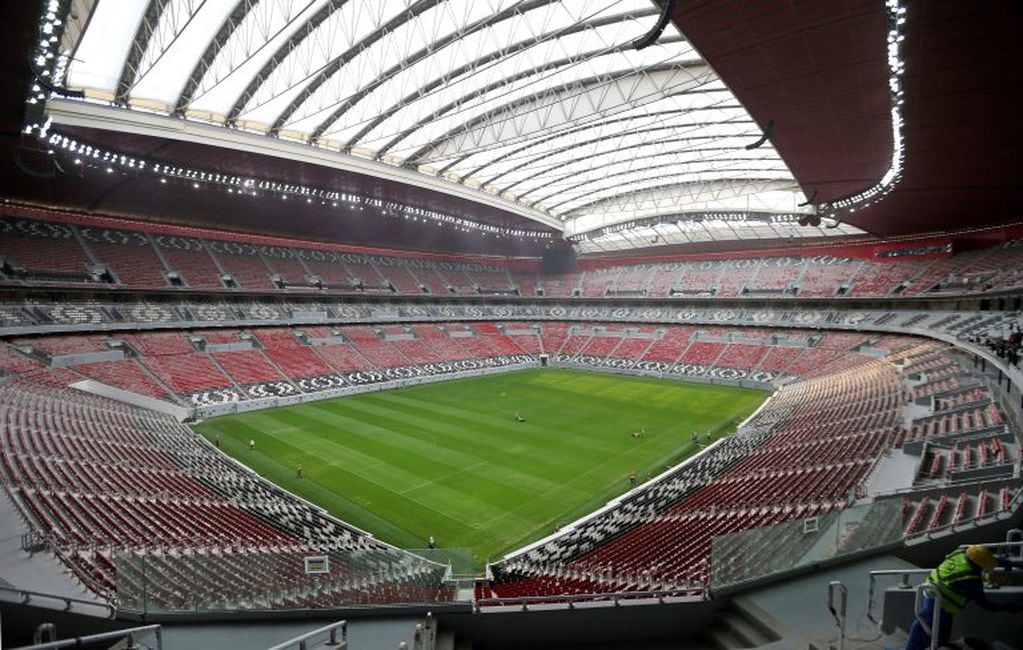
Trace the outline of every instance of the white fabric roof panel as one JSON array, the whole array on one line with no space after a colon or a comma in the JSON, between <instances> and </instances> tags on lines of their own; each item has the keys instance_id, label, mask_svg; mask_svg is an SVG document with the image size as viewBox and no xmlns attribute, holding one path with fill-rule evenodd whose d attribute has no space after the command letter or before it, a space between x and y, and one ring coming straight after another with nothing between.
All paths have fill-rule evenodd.
<instances>
[{"instance_id":1,"label":"white fabric roof panel","mask_svg":"<svg viewBox=\"0 0 1023 650\"><path fill-rule=\"evenodd\" d=\"M655 25L661 7L647 0L156 0L97 1L68 73L67 85L120 104L207 121L378 160L438 176L560 218L569 234L621 220L707 209L743 209L740 204L769 204L790 212L810 212L790 172L769 143L749 151L744 147L761 136L760 128L671 23L655 45L636 51L631 43Z\"/></svg>"}]
</instances>

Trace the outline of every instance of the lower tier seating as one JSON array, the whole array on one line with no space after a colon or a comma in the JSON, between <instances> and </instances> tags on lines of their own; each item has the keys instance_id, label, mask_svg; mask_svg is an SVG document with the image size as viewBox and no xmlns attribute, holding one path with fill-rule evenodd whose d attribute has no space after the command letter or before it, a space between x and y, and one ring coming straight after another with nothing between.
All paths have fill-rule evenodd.
<instances>
[{"instance_id":1,"label":"lower tier seating","mask_svg":"<svg viewBox=\"0 0 1023 650\"><path fill-rule=\"evenodd\" d=\"M236 581L250 602L266 602L267 583L235 575L239 563L270 562L296 552L370 550L383 554L387 569L375 577L344 577L323 590L296 588L285 602L307 605L372 598L446 597L433 564L408 559L243 471L168 417L65 388L86 376L136 392L205 405L197 396L214 389L237 400L268 395L265 390L248 392L246 386L286 385L296 392L536 362L538 350L570 350L555 357L563 363L641 369L677 377L729 370L731 378L783 379L771 401L734 435L648 485L641 486L610 510L525 553L495 565L493 582L481 592L491 596L556 595L596 590L703 589L709 577L709 550L715 537L832 512L866 497L864 486L884 455L902 447L928 445L921 459L920 481L957 481L957 474L1018 463L1018 446L1008 441L1004 418L990 394L949 356L947 347L910 338L797 330L740 330L736 328L553 322L457 323L401 325L233 329L122 335L116 332L81 336L36 337L3 342L0 363L12 378L0 385L0 427L4 481L27 521L90 589L131 600L137 576L118 564L145 557L170 579L181 571L179 564L211 557L218 568L202 580ZM936 496L906 501L904 535L911 536L1003 511L1018 501L1018 490L1003 484L983 492L957 487ZM126 357L48 368L48 354L88 354L120 349ZM157 597L167 607L176 607L206 588L188 582Z\"/></svg>"},{"instance_id":2,"label":"lower tier seating","mask_svg":"<svg viewBox=\"0 0 1023 650\"><path fill-rule=\"evenodd\" d=\"M353 604L452 600L453 590L441 582L445 567L393 549L338 521L235 464L171 417L60 386L54 371L43 370L0 385L0 477L28 527L85 587L125 609L190 610L199 605L227 609L347 606ZM336 570L316 581L303 574L303 556L331 555Z\"/></svg>"}]
</instances>

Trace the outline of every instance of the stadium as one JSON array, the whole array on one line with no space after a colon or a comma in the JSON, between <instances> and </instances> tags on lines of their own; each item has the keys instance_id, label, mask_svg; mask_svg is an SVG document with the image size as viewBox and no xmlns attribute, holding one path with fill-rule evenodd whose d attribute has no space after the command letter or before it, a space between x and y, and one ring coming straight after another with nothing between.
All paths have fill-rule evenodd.
<instances>
[{"instance_id":1,"label":"stadium","mask_svg":"<svg viewBox=\"0 0 1023 650\"><path fill-rule=\"evenodd\" d=\"M993 565L1023 559L1023 372L1023 137L1017 123L1023 6L1016 2L563 0L28 0L5 5L0 228L0 545L0 645L17 648L412 649L904 648L911 627L949 634L960 648L1023 648L1023 578ZM977 568L968 598L938 583L950 557Z\"/></svg>"}]
</instances>

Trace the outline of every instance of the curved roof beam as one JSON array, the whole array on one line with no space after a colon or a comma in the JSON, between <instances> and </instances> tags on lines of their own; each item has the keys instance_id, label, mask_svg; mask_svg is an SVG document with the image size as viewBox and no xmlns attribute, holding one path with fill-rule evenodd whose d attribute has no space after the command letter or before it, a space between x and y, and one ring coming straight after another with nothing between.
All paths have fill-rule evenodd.
<instances>
[{"instance_id":1,"label":"curved roof beam","mask_svg":"<svg viewBox=\"0 0 1023 650\"><path fill-rule=\"evenodd\" d=\"M501 191L534 180L545 185L590 170L594 164L586 162L597 158L596 166L609 164L599 158L615 154L614 164L628 163L629 159L616 156L619 152L661 145L677 143L683 145L674 149L661 151L662 155L691 156L703 151L730 149L740 156L746 151L743 146L748 140L748 131L744 130L726 134L718 133L702 135L693 135L694 129L719 126L719 123L696 122L692 131L670 130L666 128L641 130L616 135L606 135L577 146L565 145L548 157L558 157L552 163L538 170L526 168L525 173ZM572 166L577 163L585 163L585 170L564 170L558 177L550 179L542 177L546 173ZM767 150L743 155L748 159L769 158L763 154L772 153ZM736 120L729 124L744 125L755 125L751 120ZM646 134L667 131L660 139L654 140ZM582 150L572 154L577 149Z\"/></svg>"},{"instance_id":2,"label":"curved roof beam","mask_svg":"<svg viewBox=\"0 0 1023 650\"><path fill-rule=\"evenodd\" d=\"M213 117L215 122L223 123L240 96L260 71L273 63L273 58L291 43L293 48L301 47L305 41L301 36L309 21L315 19L322 9L329 4L339 7L348 3L334 0L242 0L250 5L241 21L237 22L215 56L209 59L205 70L195 78L196 87L192 90L187 104L178 103L186 116L192 115ZM210 34L206 45L213 42L215 35ZM193 67L200 62L197 58Z\"/></svg>"},{"instance_id":3,"label":"curved roof beam","mask_svg":"<svg viewBox=\"0 0 1023 650\"><path fill-rule=\"evenodd\" d=\"M557 186L560 182L580 176L577 172L564 174L543 183L516 197L520 201L531 194L543 190L549 190L547 193L528 203L533 206L541 204L552 197L570 192L586 186L619 176L636 173L666 166L684 166L711 165L719 163L731 164L740 162L747 163L761 162L779 165L785 172L784 164L776 159L766 158L732 157L716 157L705 159L680 160L676 152L655 151L632 159L625 162L632 163L658 158L673 157L672 162L659 165L647 166L641 165L618 171L602 170L599 178L589 178L564 186ZM715 148L698 150L703 151L735 152L735 148ZM561 203L545 205L546 209L553 210ZM650 142L643 145L634 145L634 148L650 146ZM733 172L736 168L728 167L724 171ZM565 197L566 202L572 197Z\"/></svg>"},{"instance_id":4,"label":"curved roof beam","mask_svg":"<svg viewBox=\"0 0 1023 650\"><path fill-rule=\"evenodd\" d=\"M338 105L325 120L310 133L309 140L316 141L328 127L343 114L372 92L404 69L430 56L436 51L466 36L503 20L515 14L558 1L559 0L525 0L500 12L441 38L397 63L355 94ZM274 130L282 128L292 116L313 93L329 79L331 75L320 74L307 88L304 92L293 100L278 117L273 126ZM438 80L435 86L448 82L455 74L449 74ZM417 97L433 88L419 89L412 97Z\"/></svg>"},{"instance_id":5,"label":"curved roof beam","mask_svg":"<svg viewBox=\"0 0 1023 650\"><path fill-rule=\"evenodd\" d=\"M323 66L317 72L313 79L292 103L289 107L291 111L307 99L322 83L370 45L383 37L386 33L411 20L444 0L419 0L411 6L379 27L341 54ZM289 49L279 58L276 53L270 61L251 81L247 88L237 100L228 115L229 122L236 120L260 87L299 43L310 35L316 29L305 26L300 30L301 36L296 40L292 39L280 50ZM340 8L345 0L330 3ZM278 129L279 117L273 126Z\"/></svg>"},{"instance_id":6,"label":"curved roof beam","mask_svg":"<svg viewBox=\"0 0 1023 650\"><path fill-rule=\"evenodd\" d=\"M122 103L127 102L132 85L139 71L138 68L146 52L150 40L156 32L162 15L171 0L150 0L146 10L138 27L130 49L122 67L120 78L115 93L115 101Z\"/></svg>"},{"instance_id":7,"label":"curved roof beam","mask_svg":"<svg viewBox=\"0 0 1023 650\"><path fill-rule=\"evenodd\" d=\"M490 109L458 125L432 141L422 146L406 159L405 166L414 168L424 163L424 157L430 152L437 149L440 143L447 141L455 136L485 125L502 116L507 115L534 104L541 100L581 91L585 92L641 74L648 75L652 73L686 69L690 66L676 63L651 66L640 70L614 71L609 74L618 76L592 76L546 88L542 95L533 94L518 98ZM428 122L439 116L435 114L426 120L421 121L411 128L404 131L382 149L381 153ZM706 68L705 64L700 63L700 68Z\"/></svg>"},{"instance_id":8,"label":"curved roof beam","mask_svg":"<svg viewBox=\"0 0 1023 650\"><path fill-rule=\"evenodd\" d=\"M502 177L520 170L524 169L541 161L567 152L571 150L588 146L607 140L621 139L622 133L612 133L578 143L573 143L559 147L502 172L488 180L486 184L492 184ZM501 189L506 191L512 187L540 175L573 163L573 159L538 169L534 173L516 180L510 185ZM725 136L715 135L713 136L694 136L673 138L665 142L683 142L691 140L708 139L720 139ZM686 109L680 112L687 115L695 111L714 110L725 108L736 108L737 106L728 105L693 109ZM683 125L686 127L715 126L721 122L698 122ZM648 133L673 128L670 126L653 129L647 129L631 132L630 135L638 133ZM727 123L732 124L756 124L751 120L735 120ZM602 152L591 155L601 155Z\"/></svg>"},{"instance_id":9,"label":"curved roof beam","mask_svg":"<svg viewBox=\"0 0 1023 650\"><path fill-rule=\"evenodd\" d=\"M210 68L222 49L229 41L234 32L250 13L253 7L258 4L261 0L238 0L238 4L225 20L218 32L211 41L189 75L185 86L178 100L175 113L183 114L191 102L203 78Z\"/></svg>"},{"instance_id":10,"label":"curved roof beam","mask_svg":"<svg viewBox=\"0 0 1023 650\"><path fill-rule=\"evenodd\" d=\"M637 115L629 115L622 117L615 117L610 120L588 122L561 130L529 140L520 148L515 151L520 152L532 147L562 136L568 133L587 129L605 122L635 120ZM470 172L461 175L461 181L475 175L478 171L506 158L509 154L502 154L475 168ZM456 157L439 169L438 173L444 173L460 163L472 157L477 152L469 152L464 155ZM671 67L683 69L695 69L699 66L705 66L704 62L696 62L680 64L671 64ZM701 94L701 91L695 89L691 91L680 91L667 96L668 97L681 96L687 94ZM685 39L672 39L666 42L683 42ZM681 110L661 111L665 113L684 112ZM711 92L729 92L725 88Z\"/></svg>"},{"instance_id":11,"label":"curved roof beam","mask_svg":"<svg viewBox=\"0 0 1023 650\"><path fill-rule=\"evenodd\" d=\"M698 198L699 193L707 193L715 200L729 199L761 193L767 191L783 191L800 190L794 180L764 177L749 177L733 179L723 178L705 181L663 182L663 178L650 179L650 185L636 184L635 188L609 196L595 196L594 200L579 204L563 215L563 220L567 222L594 213L594 208L606 206L610 211L619 212L628 208L628 202L636 197L664 204L677 210L684 206L687 199Z\"/></svg>"},{"instance_id":12,"label":"curved roof beam","mask_svg":"<svg viewBox=\"0 0 1023 650\"><path fill-rule=\"evenodd\" d=\"M348 110L403 69L418 62L437 49L467 34L495 24L516 14L559 1L555 0L532 0L508 9L467 29L464 34L452 34L432 45L430 49L418 52L387 71L377 80L337 107L331 114L311 135L311 139L317 139ZM523 40L474 60L460 67L445 73L402 98L390 108L369 122L346 142L342 149L349 150L360 140L392 115L421 97L482 66L511 54L520 52L546 40L547 34L541 37ZM617 22L625 18L643 17L657 12L652 10L608 17L578 24L567 30L555 33L559 37Z\"/></svg>"},{"instance_id":13,"label":"curved roof beam","mask_svg":"<svg viewBox=\"0 0 1023 650\"><path fill-rule=\"evenodd\" d=\"M526 142L522 145L483 163L461 174L460 178L463 182L467 178L475 176L482 170L516 156L532 148L540 146L554 140L579 133L583 131L595 129L622 122L630 122L638 119L634 114L624 116L616 116L609 119L586 123L564 131ZM671 109L648 114L647 117L666 117L686 113L688 109ZM620 137L621 132L610 135L605 135L585 141L591 143L607 138ZM663 130L675 127L661 125L648 130ZM567 150L568 146L556 148L558 151ZM492 178L498 178L509 170L507 170ZM545 154L540 154L535 159L542 159ZM443 167L442 171L448 170L451 165ZM466 160L468 156L461 159ZM520 165L512 169L517 169Z\"/></svg>"},{"instance_id":14,"label":"curved roof beam","mask_svg":"<svg viewBox=\"0 0 1023 650\"><path fill-rule=\"evenodd\" d=\"M634 177L656 170L675 170L675 173L662 174L659 178L665 178L678 175L691 176L720 173L720 179L727 180L729 175L741 174L760 175L776 172L787 174L788 169L767 169L750 165L739 166L722 169L713 167L699 162L695 162L683 171L679 171L680 163L673 161L654 165L650 165L639 169L630 169L607 174L603 179L590 179L584 182L564 189L563 193L577 191L576 195L568 196L560 196L560 202L544 206L545 209L555 213L560 206L574 201L578 201L580 197L577 190L611 179L626 177ZM729 163L744 163L757 162L741 159L714 159L714 163L722 162ZM542 203L544 199L539 199L531 204L535 206ZM627 180L623 185L633 181ZM704 169L695 169L699 167Z\"/></svg>"},{"instance_id":15,"label":"curved roof beam","mask_svg":"<svg viewBox=\"0 0 1023 650\"><path fill-rule=\"evenodd\" d=\"M456 97L439 108L418 120L410 126L404 128L375 151L378 159L400 142L422 128L463 106L472 99L482 97L493 91L505 88L514 83L551 71L556 71L594 58L565 57L540 66L536 66L496 80L482 87L477 87ZM517 106L529 104L525 97L519 100L507 103L500 107L477 116L478 122L484 122L494 113L512 109ZM549 94L561 87L571 88L572 84L561 85L544 89L544 94ZM415 154L406 159L406 166L413 166L417 163L411 160ZM595 53L599 55L607 54L606 47ZM471 127L462 126L451 130L455 133L462 129ZM432 145L426 145L417 152L429 150ZM537 95L533 93L529 97L536 99ZM353 147L356 143L353 139L350 143ZM582 80L574 82L577 86Z\"/></svg>"}]
</instances>

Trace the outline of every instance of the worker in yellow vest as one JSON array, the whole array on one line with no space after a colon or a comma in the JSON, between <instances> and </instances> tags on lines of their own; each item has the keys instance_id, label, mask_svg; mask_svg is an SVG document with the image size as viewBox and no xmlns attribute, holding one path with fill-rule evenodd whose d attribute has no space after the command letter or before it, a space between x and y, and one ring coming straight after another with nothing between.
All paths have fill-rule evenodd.
<instances>
[{"instance_id":1,"label":"worker in yellow vest","mask_svg":"<svg viewBox=\"0 0 1023 650\"><path fill-rule=\"evenodd\" d=\"M996 604L987 599L984 591L983 576L999 567L1011 569L1022 564L1004 557L997 557L985 546L973 545L963 549L958 549L947 555L940 565L932 571L927 580L941 594L941 608L939 616L938 635L939 647L947 645L954 616L972 601L987 611L1018 613L1023 610L1020 604ZM923 599L918 615L910 630L906 650L923 650L930 647L931 638L930 629L933 620L935 601L934 597L928 596ZM926 622L926 627L920 623L921 619Z\"/></svg>"}]
</instances>

